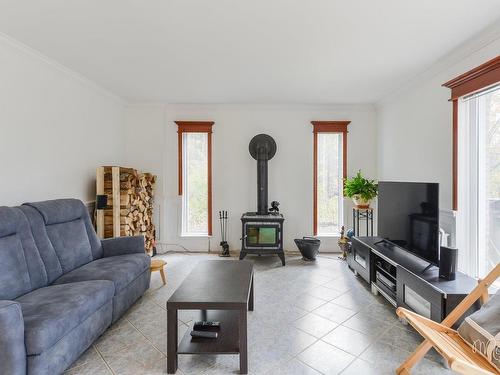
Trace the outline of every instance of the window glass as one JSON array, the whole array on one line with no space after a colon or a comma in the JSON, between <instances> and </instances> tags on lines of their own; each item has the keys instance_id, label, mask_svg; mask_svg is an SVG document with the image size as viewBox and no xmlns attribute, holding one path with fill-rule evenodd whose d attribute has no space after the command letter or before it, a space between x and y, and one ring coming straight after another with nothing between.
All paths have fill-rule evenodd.
<instances>
[{"instance_id":1,"label":"window glass","mask_svg":"<svg viewBox=\"0 0 500 375\"><path fill-rule=\"evenodd\" d=\"M487 274L500 260L500 89L496 88L468 98L462 99L459 104L459 171L457 230L457 246L459 250L459 268L468 274L475 277L481 277Z\"/></svg>"},{"instance_id":2,"label":"window glass","mask_svg":"<svg viewBox=\"0 0 500 375\"><path fill-rule=\"evenodd\" d=\"M337 235L339 234L343 216L343 199L342 188L343 184L342 135L341 133L317 133L317 211L318 235Z\"/></svg>"},{"instance_id":3,"label":"window glass","mask_svg":"<svg viewBox=\"0 0 500 375\"><path fill-rule=\"evenodd\" d=\"M193 133L185 132L183 135L183 172L182 213L182 235L208 235L208 133Z\"/></svg>"}]
</instances>

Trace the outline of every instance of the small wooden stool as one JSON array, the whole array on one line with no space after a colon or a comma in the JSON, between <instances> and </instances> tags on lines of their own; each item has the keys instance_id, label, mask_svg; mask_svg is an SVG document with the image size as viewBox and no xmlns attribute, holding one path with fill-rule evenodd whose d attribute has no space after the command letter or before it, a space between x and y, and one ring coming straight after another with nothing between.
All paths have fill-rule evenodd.
<instances>
[{"instance_id":1,"label":"small wooden stool","mask_svg":"<svg viewBox=\"0 0 500 375\"><path fill-rule=\"evenodd\" d=\"M151 264L150 268L151 272L159 271L164 285L166 285L166 279L164 271L164 267L167 263L164 261L160 259L153 259L152 261L151 259Z\"/></svg>"}]
</instances>

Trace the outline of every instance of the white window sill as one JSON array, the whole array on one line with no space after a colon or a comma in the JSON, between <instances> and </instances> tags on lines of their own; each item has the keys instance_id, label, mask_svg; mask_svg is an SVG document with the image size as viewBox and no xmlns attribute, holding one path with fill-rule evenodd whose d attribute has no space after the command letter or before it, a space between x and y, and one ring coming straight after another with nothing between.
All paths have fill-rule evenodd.
<instances>
[{"instance_id":1,"label":"white window sill","mask_svg":"<svg viewBox=\"0 0 500 375\"><path fill-rule=\"evenodd\" d=\"M183 238L210 238L213 236L206 234L181 234L180 237Z\"/></svg>"}]
</instances>

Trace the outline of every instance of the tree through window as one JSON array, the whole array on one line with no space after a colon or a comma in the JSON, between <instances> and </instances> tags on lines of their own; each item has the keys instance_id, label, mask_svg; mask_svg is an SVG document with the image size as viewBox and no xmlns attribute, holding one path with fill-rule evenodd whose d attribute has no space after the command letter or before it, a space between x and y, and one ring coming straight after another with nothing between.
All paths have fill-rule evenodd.
<instances>
[{"instance_id":1,"label":"tree through window","mask_svg":"<svg viewBox=\"0 0 500 375\"><path fill-rule=\"evenodd\" d=\"M176 121L178 128L179 168L179 193L182 197L181 221L182 223L181 236L206 236L212 234L211 211L212 213L211 190L211 135L213 122L198 122Z\"/></svg>"},{"instance_id":2,"label":"tree through window","mask_svg":"<svg viewBox=\"0 0 500 375\"><path fill-rule=\"evenodd\" d=\"M314 235L333 236L338 235L343 224L343 180L347 174L347 125L351 122L347 121L313 121L314 145L314 182L313 211Z\"/></svg>"}]
</instances>

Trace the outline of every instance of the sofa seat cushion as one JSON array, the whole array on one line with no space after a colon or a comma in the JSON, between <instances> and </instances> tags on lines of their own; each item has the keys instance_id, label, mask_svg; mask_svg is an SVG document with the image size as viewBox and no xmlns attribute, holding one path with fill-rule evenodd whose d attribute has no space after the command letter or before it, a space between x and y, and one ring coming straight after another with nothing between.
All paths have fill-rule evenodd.
<instances>
[{"instance_id":1,"label":"sofa seat cushion","mask_svg":"<svg viewBox=\"0 0 500 375\"><path fill-rule=\"evenodd\" d=\"M150 256L144 253L138 254L131 254L108 257L99 259L91 262L58 278L53 284L63 284L91 280L108 280L113 282L115 287L115 295L119 294L126 287L146 270L150 268Z\"/></svg>"},{"instance_id":2,"label":"sofa seat cushion","mask_svg":"<svg viewBox=\"0 0 500 375\"><path fill-rule=\"evenodd\" d=\"M25 341L27 355L38 355L49 349L67 334L82 323L91 315L114 297L114 286L112 282L104 280L98 281L87 281L61 285L54 285L41 288L19 297L16 301L21 305L25 327Z\"/></svg>"}]
</instances>

